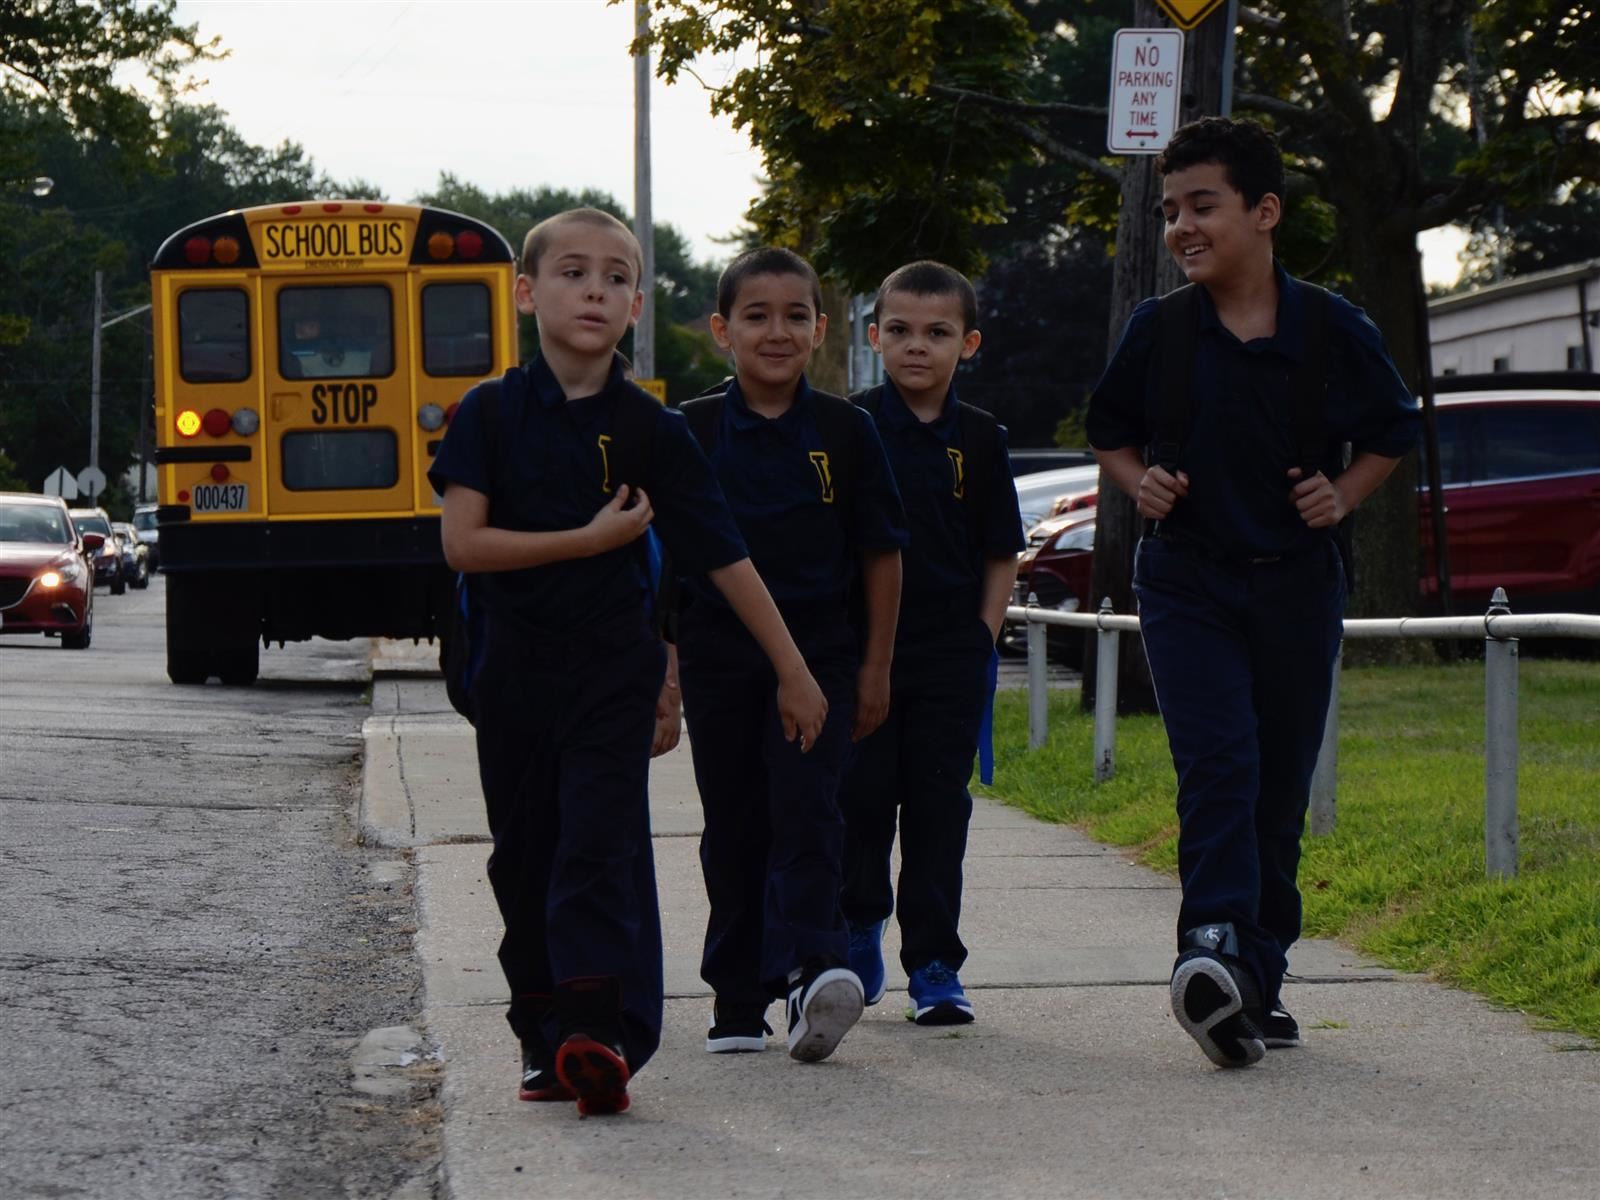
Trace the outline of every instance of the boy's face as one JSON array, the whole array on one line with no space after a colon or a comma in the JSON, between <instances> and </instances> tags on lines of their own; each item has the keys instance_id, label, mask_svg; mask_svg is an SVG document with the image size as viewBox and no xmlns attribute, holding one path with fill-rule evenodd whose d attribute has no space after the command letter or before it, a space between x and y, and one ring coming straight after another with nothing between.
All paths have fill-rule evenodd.
<instances>
[{"instance_id":1,"label":"boy's face","mask_svg":"<svg viewBox=\"0 0 1600 1200\"><path fill-rule=\"evenodd\" d=\"M824 339L827 317L815 310L810 279L790 274L758 274L745 279L739 286L727 317L714 313L710 319L711 332L720 348L731 353L740 382L780 388L797 381L805 370L811 356Z\"/></svg>"},{"instance_id":2,"label":"boy's face","mask_svg":"<svg viewBox=\"0 0 1600 1200\"><path fill-rule=\"evenodd\" d=\"M1216 163L1202 163L1168 174L1163 181L1164 241L1190 283L1225 283L1249 271L1264 256L1270 261L1272 250L1272 232L1281 217L1281 198L1268 192L1253 209L1246 207L1243 195L1229 182L1225 167Z\"/></svg>"},{"instance_id":3,"label":"boy's face","mask_svg":"<svg viewBox=\"0 0 1600 1200\"><path fill-rule=\"evenodd\" d=\"M873 348L882 355L885 371L903 395L914 397L936 394L943 397L960 361L973 357L982 339L978 330L965 331L961 298L952 294L921 295L893 290L881 298L879 321L869 326L868 335Z\"/></svg>"},{"instance_id":4,"label":"boy's face","mask_svg":"<svg viewBox=\"0 0 1600 1200\"><path fill-rule=\"evenodd\" d=\"M639 315L643 298L638 289L631 243L620 231L573 221L554 230L532 277L519 274L514 291L518 312L537 317L541 346L563 349L584 358L610 354Z\"/></svg>"}]
</instances>

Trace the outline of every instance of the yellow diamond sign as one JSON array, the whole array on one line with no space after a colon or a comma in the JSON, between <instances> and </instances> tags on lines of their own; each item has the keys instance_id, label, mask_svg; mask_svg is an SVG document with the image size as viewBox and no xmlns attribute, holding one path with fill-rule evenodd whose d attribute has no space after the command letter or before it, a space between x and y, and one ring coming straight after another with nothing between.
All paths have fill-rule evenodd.
<instances>
[{"instance_id":1,"label":"yellow diamond sign","mask_svg":"<svg viewBox=\"0 0 1600 1200\"><path fill-rule=\"evenodd\" d=\"M1225 0L1156 0L1157 4L1175 25L1184 30L1192 30L1224 5Z\"/></svg>"}]
</instances>

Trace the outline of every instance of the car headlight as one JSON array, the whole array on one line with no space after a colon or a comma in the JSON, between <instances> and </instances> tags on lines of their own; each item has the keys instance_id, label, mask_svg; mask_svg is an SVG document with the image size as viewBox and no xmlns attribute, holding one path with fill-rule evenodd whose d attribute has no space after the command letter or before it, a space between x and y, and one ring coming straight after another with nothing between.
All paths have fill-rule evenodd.
<instances>
[{"instance_id":1,"label":"car headlight","mask_svg":"<svg viewBox=\"0 0 1600 1200\"><path fill-rule=\"evenodd\" d=\"M59 586L63 581L63 577L59 571L49 570L41 574L38 578L39 585L45 589L53 589Z\"/></svg>"}]
</instances>

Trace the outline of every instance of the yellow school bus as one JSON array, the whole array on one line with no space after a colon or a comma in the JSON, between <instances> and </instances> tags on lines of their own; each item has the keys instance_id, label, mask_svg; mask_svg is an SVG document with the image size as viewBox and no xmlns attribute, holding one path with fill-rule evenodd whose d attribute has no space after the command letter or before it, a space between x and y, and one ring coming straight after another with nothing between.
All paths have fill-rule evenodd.
<instances>
[{"instance_id":1,"label":"yellow school bus","mask_svg":"<svg viewBox=\"0 0 1600 1200\"><path fill-rule=\"evenodd\" d=\"M427 207L356 201L317 201L247 208L198 221L167 238L152 265L160 558L167 580L167 669L173 683L249 683L256 679L261 645L316 637L428 637L438 632L454 591L440 547L439 500L425 476L456 404L468 387L517 363L513 249L499 233L475 219Z\"/></svg>"}]
</instances>

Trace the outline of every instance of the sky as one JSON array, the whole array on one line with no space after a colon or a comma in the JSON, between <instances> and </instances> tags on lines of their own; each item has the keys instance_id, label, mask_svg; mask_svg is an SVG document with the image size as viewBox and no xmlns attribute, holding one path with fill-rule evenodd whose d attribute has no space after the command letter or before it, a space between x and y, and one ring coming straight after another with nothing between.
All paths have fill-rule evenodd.
<instances>
[{"instance_id":1,"label":"sky","mask_svg":"<svg viewBox=\"0 0 1600 1200\"><path fill-rule=\"evenodd\" d=\"M263 147L295 140L331 177L372 181L391 201L405 201L434 186L443 170L492 193L541 186L609 191L629 212L633 211L634 65L626 50L633 32L633 4L577 0L179 0L177 18L220 38L231 55L196 72L203 84L191 99L217 104L244 138ZM671 88L653 79L650 101L654 218L678 227L701 260L725 260L729 251L715 241L737 230L761 176L760 156L727 117L712 117L705 87L686 76ZM1423 235L1424 271L1429 281L1452 282L1460 271L1455 256L1465 236L1445 229ZM731 59L697 63L699 77L715 87L733 72Z\"/></svg>"}]
</instances>

